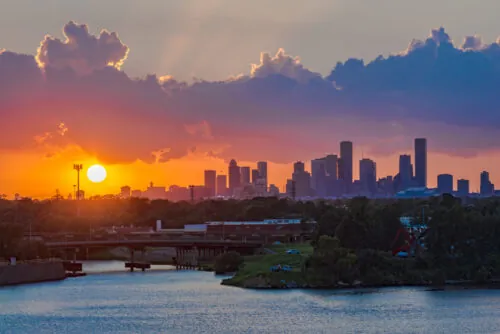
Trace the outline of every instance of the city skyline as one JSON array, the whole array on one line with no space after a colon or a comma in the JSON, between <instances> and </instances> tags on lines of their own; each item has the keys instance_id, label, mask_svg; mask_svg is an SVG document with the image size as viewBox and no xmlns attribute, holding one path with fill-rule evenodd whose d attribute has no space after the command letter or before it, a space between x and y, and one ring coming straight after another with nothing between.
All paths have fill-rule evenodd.
<instances>
[{"instance_id":1,"label":"city skyline","mask_svg":"<svg viewBox=\"0 0 500 334\"><path fill-rule=\"evenodd\" d=\"M336 198L357 196L378 197L424 197L447 193L463 197L472 195L489 196L497 195L489 171L480 171L480 189L476 191L470 189L470 180L459 178L447 173L437 174L435 187L422 186L429 181L421 176L427 173L427 138L414 138L414 158L406 153L399 155L398 170L395 175L385 175L377 174L377 162L362 155L359 161L359 174L357 179L352 177L354 168L352 158L355 145L350 141L339 142L339 153L333 153L311 160L307 170L305 162L299 160L294 163L292 172L283 188L268 181L268 161L259 161L253 166L238 165L236 160L232 159L227 166L227 170L218 172L214 169L206 169L203 173L203 182L199 184L192 183L184 187L176 184L168 186L156 185L152 180L146 190L132 188L128 185L121 186L118 196L122 198L135 197L143 197L151 199L192 200L221 197L227 198L248 199L255 197L276 196L295 198ZM81 198L85 198L85 189L76 192L74 184L74 192L68 195L66 199L78 199L74 194L79 193ZM104 173L104 180L107 172L103 167L94 165L86 171L95 170ZM65 198L57 188L55 192L50 198ZM112 193L104 195L104 198L112 198L117 195ZM74 165L74 169L83 170L83 165ZM88 179L93 182L102 182L93 180L93 175L89 173ZM87 197L96 198L103 196L95 194ZM15 199L23 196L16 194ZM80 179L78 174L78 184Z\"/></svg>"},{"instance_id":2,"label":"city skyline","mask_svg":"<svg viewBox=\"0 0 500 334\"><path fill-rule=\"evenodd\" d=\"M134 182L129 182L115 183L112 189L110 186L101 187L110 180L105 180L100 184L94 183L86 178L82 178L82 190L86 192L87 196L114 194L124 183L133 190L144 189L145 184L157 184L166 189L170 187L187 187L192 184L203 186L205 179L204 173L208 171L215 172L216 178L223 176L226 178L226 183L229 190L229 173L225 162L221 162L223 167L208 169L203 169L200 171L201 175L195 174L184 183L176 183L166 184L155 179L153 180L149 177L144 180L150 180L141 185ZM392 173L384 173L377 168L377 160L367 158L362 151L362 148L358 148L353 142L343 141L349 143L353 149L353 181L361 181L361 161L374 163L378 171L377 176L377 181L386 176L395 176L401 167L401 159L407 159L406 163L410 169L411 177L414 182L410 185L417 188L415 160L411 147L406 151L398 155L394 155L392 160L399 159L399 164L396 160ZM284 165L275 165L271 164L271 169L265 171L274 177L271 179L266 178L267 183L266 187L270 184L275 184L282 193L286 193L287 180L290 176L295 164L299 161L304 167L304 171L311 173L314 161L323 159L316 158L309 160L298 160L292 164ZM470 190L469 193L481 193L481 173L485 171L481 169L470 179L459 176L452 173L447 173L446 168L438 174L433 174L434 178L428 178L427 183L431 189L439 188L439 176L450 174L453 178L453 188L456 192L459 180L467 181L467 186ZM73 193L69 185L75 183L74 174L71 170L68 173L70 182L65 186L49 189L45 195L41 196L31 196L28 194L17 191L11 194L7 194L0 189L0 194L5 194L9 198L14 198L15 193L28 197L40 199L53 197L56 189L64 196ZM241 162L238 168L243 167L248 168L250 175L250 180L252 180L252 172L258 172L258 164L265 164L266 168L269 162L257 162L253 163ZM341 164L340 153L340 149L332 153L324 155L324 159L331 158L338 163L334 164L337 173L341 172L341 168L337 164ZM495 180L495 172L486 171L490 180ZM94 192L87 189L100 188L107 190ZM110 167L106 166L106 169L111 168L111 177L113 177L113 166ZM311 174L311 188L314 189L313 178ZM237 177L241 184L241 172ZM85 165L85 170L93 164ZM283 180L283 182L275 182L275 180ZM432 158L430 162L432 165Z\"/></svg>"}]
</instances>

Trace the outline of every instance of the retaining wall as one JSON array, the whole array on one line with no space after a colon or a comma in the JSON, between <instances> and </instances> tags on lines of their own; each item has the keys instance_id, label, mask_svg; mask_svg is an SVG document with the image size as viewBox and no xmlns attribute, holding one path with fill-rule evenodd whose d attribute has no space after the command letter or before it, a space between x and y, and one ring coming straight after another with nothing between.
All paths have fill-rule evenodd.
<instances>
[{"instance_id":1,"label":"retaining wall","mask_svg":"<svg viewBox=\"0 0 500 334\"><path fill-rule=\"evenodd\" d=\"M7 265L0 265L0 286L21 284L41 282L50 281L61 280L65 278L65 271L62 262L42 262L40 263L19 263L13 266Z\"/></svg>"}]
</instances>

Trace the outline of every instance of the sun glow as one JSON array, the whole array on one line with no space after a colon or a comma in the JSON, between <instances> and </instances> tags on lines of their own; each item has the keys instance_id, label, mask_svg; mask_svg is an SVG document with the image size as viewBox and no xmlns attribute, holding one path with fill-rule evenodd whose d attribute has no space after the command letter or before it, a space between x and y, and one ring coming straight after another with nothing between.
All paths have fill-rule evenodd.
<instances>
[{"instance_id":1,"label":"sun glow","mask_svg":"<svg viewBox=\"0 0 500 334\"><path fill-rule=\"evenodd\" d=\"M105 180L107 176L107 174L106 170L103 166L99 165L95 164L97 165L92 165L87 171L87 176L90 181L95 183L99 183Z\"/></svg>"}]
</instances>

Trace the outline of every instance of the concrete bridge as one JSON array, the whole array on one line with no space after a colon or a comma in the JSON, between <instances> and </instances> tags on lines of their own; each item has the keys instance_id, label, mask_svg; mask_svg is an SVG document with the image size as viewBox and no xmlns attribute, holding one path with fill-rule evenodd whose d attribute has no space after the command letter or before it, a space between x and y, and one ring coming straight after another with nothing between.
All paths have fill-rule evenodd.
<instances>
[{"instance_id":1,"label":"concrete bridge","mask_svg":"<svg viewBox=\"0 0 500 334\"><path fill-rule=\"evenodd\" d=\"M176 255L173 261L177 268L195 268L200 266L200 259L212 259L222 253L229 251L236 251L242 254L250 254L262 246L263 243L234 241L212 240L150 240L95 240L46 242L45 244L48 249L53 251L72 252L73 256L73 261L76 262L76 256L79 251L83 249L87 255L90 248L112 248L125 247L129 249L130 253L130 261L124 265L132 271L136 268L143 270L150 268L150 264L136 258L136 253L140 253L140 257L143 259L147 248L175 248Z\"/></svg>"}]
</instances>

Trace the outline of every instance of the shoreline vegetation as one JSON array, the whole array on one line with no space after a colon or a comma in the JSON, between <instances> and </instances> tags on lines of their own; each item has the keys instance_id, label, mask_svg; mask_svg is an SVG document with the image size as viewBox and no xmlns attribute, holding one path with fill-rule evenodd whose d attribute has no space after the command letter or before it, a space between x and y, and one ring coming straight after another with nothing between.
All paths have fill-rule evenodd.
<instances>
[{"instance_id":1,"label":"shoreline vegetation","mask_svg":"<svg viewBox=\"0 0 500 334\"><path fill-rule=\"evenodd\" d=\"M36 201L25 199L14 201L0 200L0 260L16 257L19 262L27 260L50 258L51 254L43 242L43 236L68 235L88 232L89 226L106 238L106 232L118 222L138 226L151 226L159 219L165 222L164 228L174 228L188 224L198 224L208 221L249 221L273 218L300 218L303 222L314 221L314 225L303 224L301 234L310 240L310 244L272 245L262 250L262 254L242 257L238 254L230 254L216 260L212 268L217 273L237 272L234 276L223 281L221 284L251 288L330 288L417 285L440 287L447 285L496 285L500 278L500 198L459 199L446 194L424 199L371 199L360 197L349 199L302 201L274 198L260 198L238 201L209 200L190 203L184 202L152 201L137 199L80 201L80 215L76 216L75 201L52 200L48 201ZM32 230L42 235L40 240L31 240ZM287 247L298 251L288 255ZM116 258L101 254L101 259ZM292 240L283 236L281 242Z\"/></svg>"},{"instance_id":2,"label":"shoreline vegetation","mask_svg":"<svg viewBox=\"0 0 500 334\"><path fill-rule=\"evenodd\" d=\"M232 277L221 280L221 285L252 289L346 289L400 287L408 286L425 287L434 290L473 288L500 288L500 279L491 278L487 279L473 279L469 280L461 279L444 279L442 270L423 270L415 269L418 260L410 258L397 258L386 252L370 255L380 257L376 260L379 267L385 266L388 271L384 272L377 271L377 275L373 275L373 270L364 276L358 274L354 276L341 278L337 281L331 278L325 278L320 271L307 269L315 249L309 244L290 244L270 247L276 253L245 256L241 265L232 273ZM271 267L278 265L291 267L291 271L272 271ZM286 254L287 249L300 250L300 254Z\"/></svg>"},{"instance_id":3,"label":"shoreline vegetation","mask_svg":"<svg viewBox=\"0 0 500 334\"><path fill-rule=\"evenodd\" d=\"M301 288L322 289L393 287L400 286L420 286L438 289L453 287L498 287L500 280L500 204L498 199L485 200L465 206L460 199L445 195L438 198L433 198L415 205L412 215L403 211L400 201L381 204L365 198L355 198L342 205L331 207L319 220L310 245L283 245L289 249L303 248L300 254L288 254L282 249L273 253L246 257L234 276L222 281L222 285L259 289ZM400 220L401 216L408 216L421 228L425 225L423 233L404 226L409 233L401 233L402 225ZM283 271L272 270L279 265L288 269ZM419 238L411 238L410 233L415 233ZM426 212L425 218L420 214L425 208Z\"/></svg>"}]
</instances>

